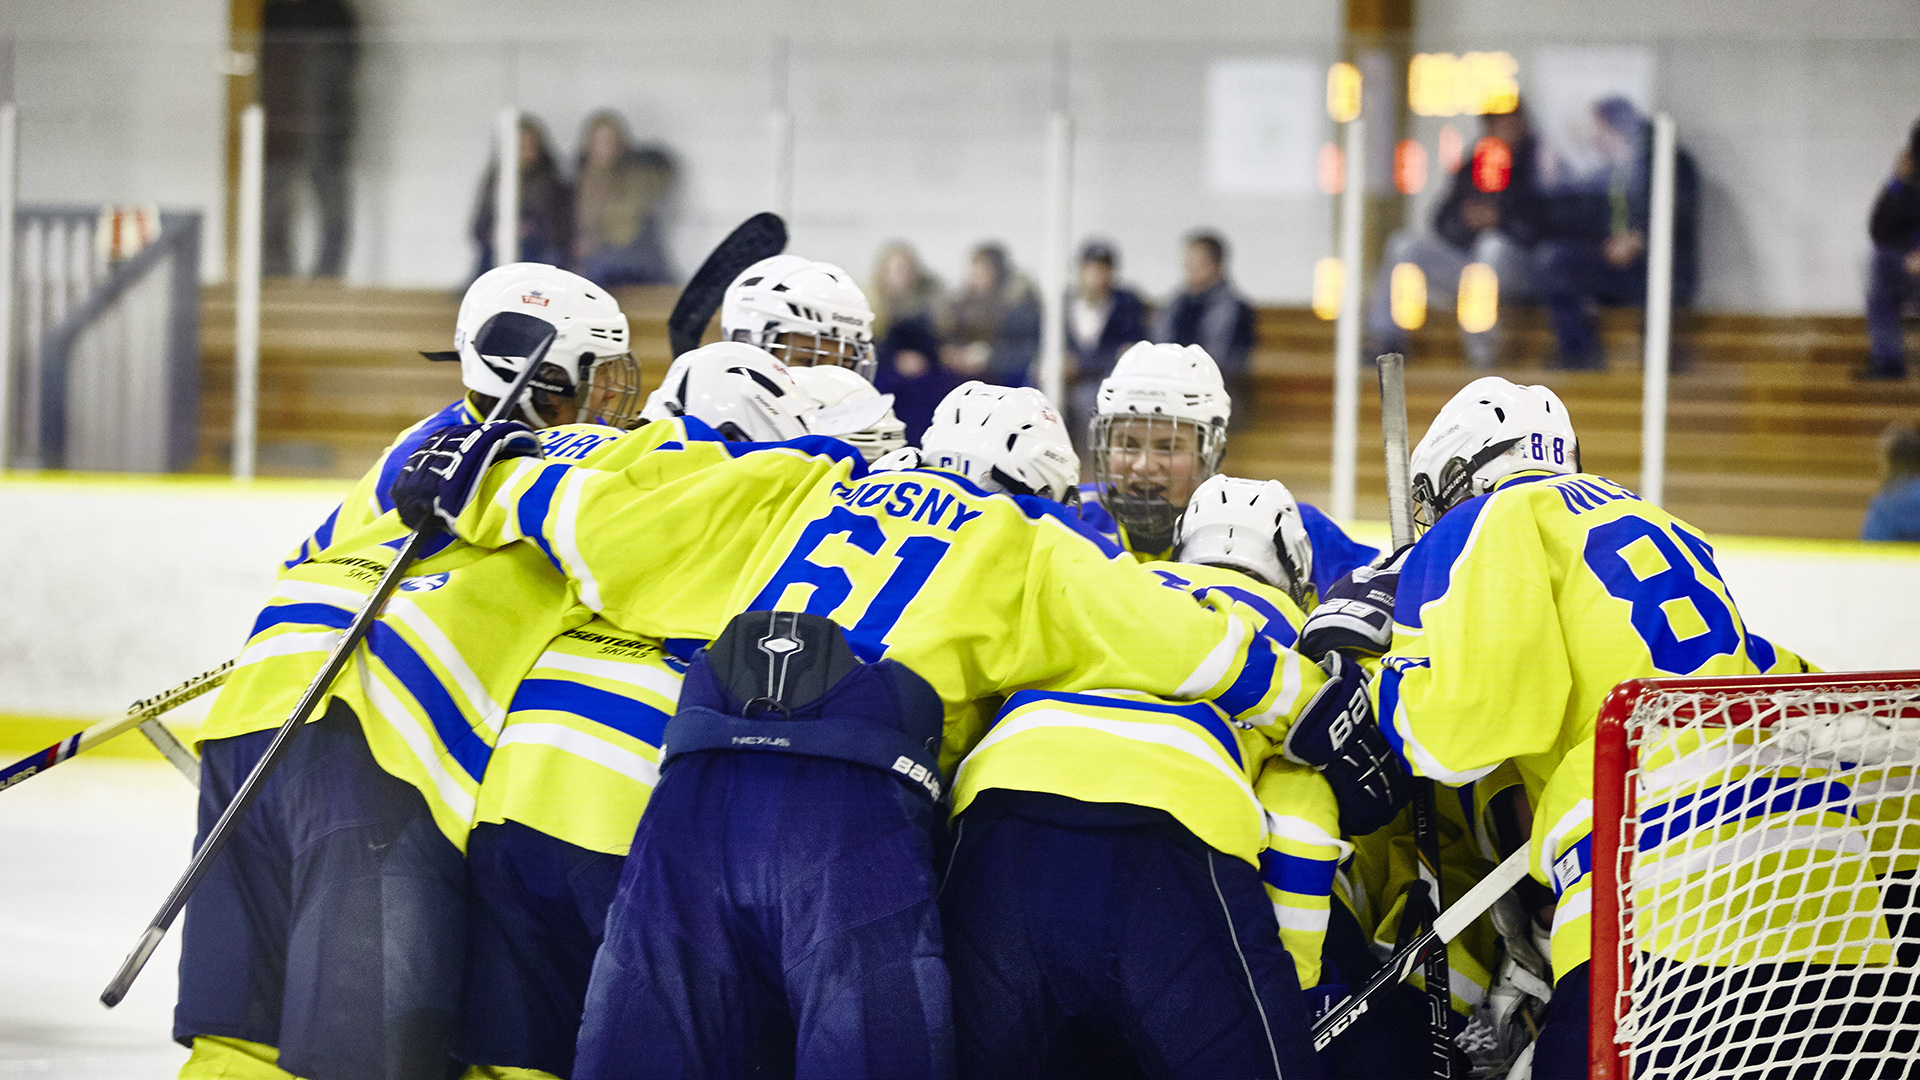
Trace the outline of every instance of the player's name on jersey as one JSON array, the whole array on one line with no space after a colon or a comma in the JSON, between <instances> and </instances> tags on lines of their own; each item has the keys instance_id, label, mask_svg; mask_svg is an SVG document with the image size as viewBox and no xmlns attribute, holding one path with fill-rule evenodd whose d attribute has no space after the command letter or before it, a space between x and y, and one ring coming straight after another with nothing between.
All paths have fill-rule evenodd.
<instances>
[{"instance_id":1,"label":"player's name on jersey","mask_svg":"<svg viewBox=\"0 0 1920 1080\"><path fill-rule=\"evenodd\" d=\"M832 485L832 495L853 507L881 511L892 517L903 518L937 527L945 521L948 532L957 532L964 525L985 512L973 509L960 496L941 490L938 486L913 480L882 482L869 481L851 486L837 481Z\"/></svg>"}]
</instances>

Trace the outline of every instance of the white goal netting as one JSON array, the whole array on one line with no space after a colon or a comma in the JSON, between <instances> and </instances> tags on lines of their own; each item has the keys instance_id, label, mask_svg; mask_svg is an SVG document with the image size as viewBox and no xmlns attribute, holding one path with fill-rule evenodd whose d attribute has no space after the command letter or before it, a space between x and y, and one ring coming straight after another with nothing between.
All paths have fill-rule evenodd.
<instances>
[{"instance_id":1,"label":"white goal netting","mask_svg":"<svg viewBox=\"0 0 1920 1080\"><path fill-rule=\"evenodd\" d=\"M1601 785L1618 783L1632 801L1618 849L1592 853L1618 866L1619 920L1595 919L1595 956L1624 944L1622 986L1593 986L1594 995L1614 994L1615 1039L1636 1079L1920 1077L1920 910L1914 896L1920 842L1920 681L1824 686L1793 685L1733 692L1657 689L1642 696L1626 721L1626 774L1600 753L1596 773L1596 811Z\"/></svg>"}]
</instances>

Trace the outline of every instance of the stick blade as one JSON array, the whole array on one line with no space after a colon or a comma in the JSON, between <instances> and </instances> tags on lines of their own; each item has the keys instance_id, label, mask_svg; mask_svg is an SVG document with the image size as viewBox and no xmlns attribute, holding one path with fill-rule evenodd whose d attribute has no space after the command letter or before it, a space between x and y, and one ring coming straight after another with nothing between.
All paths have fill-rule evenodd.
<instances>
[{"instance_id":1,"label":"stick blade","mask_svg":"<svg viewBox=\"0 0 1920 1080\"><path fill-rule=\"evenodd\" d=\"M676 357L697 347L708 323L719 309L726 289L741 272L755 263L783 252L788 240L786 224L776 213L762 212L751 217L733 230L709 255L684 288L668 320L668 331L671 354Z\"/></svg>"}]
</instances>

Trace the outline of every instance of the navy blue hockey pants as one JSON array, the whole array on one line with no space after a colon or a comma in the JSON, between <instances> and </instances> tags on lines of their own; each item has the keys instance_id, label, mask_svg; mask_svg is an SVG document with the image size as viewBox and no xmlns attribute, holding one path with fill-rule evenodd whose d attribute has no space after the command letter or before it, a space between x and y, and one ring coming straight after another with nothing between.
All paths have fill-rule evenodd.
<instances>
[{"instance_id":1,"label":"navy blue hockey pants","mask_svg":"<svg viewBox=\"0 0 1920 1080\"><path fill-rule=\"evenodd\" d=\"M1080 1077L1216 1078L1315 1077L1321 1075L1293 962L1281 944L1273 911L1254 866L1211 849L1163 812L1134 806L1091 804L1040 793L987 791L958 817L951 869L941 894L953 983L957 1050L962 1077L984 1080Z\"/></svg>"},{"instance_id":2,"label":"navy blue hockey pants","mask_svg":"<svg viewBox=\"0 0 1920 1080\"><path fill-rule=\"evenodd\" d=\"M476 825L468 839L469 899L467 974L453 1051L458 1059L477 1065L535 1069L563 1077L572 1075L576 1040L593 963L624 861L623 857L581 848L514 821Z\"/></svg>"},{"instance_id":3,"label":"navy blue hockey pants","mask_svg":"<svg viewBox=\"0 0 1920 1080\"><path fill-rule=\"evenodd\" d=\"M236 1038L278 1047L280 1067L309 1080L433 1080L459 1071L447 1054L462 975L466 872L459 852L438 828L418 790L379 768L354 712L335 699L323 717L303 728L185 907L174 1039L188 1045L196 1035ZM203 744L197 847L276 734L265 730Z\"/></svg>"},{"instance_id":4,"label":"navy blue hockey pants","mask_svg":"<svg viewBox=\"0 0 1920 1080\"><path fill-rule=\"evenodd\" d=\"M908 1080L953 1074L949 989L936 896L933 856L939 808L878 769L839 761L766 753L716 751L681 755L666 769L637 830L592 971L573 1080L775 1077Z\"/></svg>"}]
</instances>

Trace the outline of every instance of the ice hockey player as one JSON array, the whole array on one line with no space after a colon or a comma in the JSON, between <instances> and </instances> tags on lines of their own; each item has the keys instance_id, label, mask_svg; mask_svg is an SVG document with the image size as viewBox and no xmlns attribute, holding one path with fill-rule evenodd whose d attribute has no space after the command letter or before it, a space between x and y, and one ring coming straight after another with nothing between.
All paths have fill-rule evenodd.
<instances>
[{"instance_id":1,"label":"ice hockey player","mask_svg":"<svg viewBox=\"0 0 1920 1080\"><path fill-rule=\"evenodd\" d=\"M511 357L481 354L475 346L482 327L500 312L519 312L565 328L529 387L516 416L535 430L580 422L629 429L640 419L640 371L631 353L628 320L610 295L583 277L544 263L513 263L485 272L467 289L457 316L453 351L423 353L429 360L459 362L465 395L403 431L321 525L282 565L289 569L341 537L348 536L393 508L387 492L400 466L433 433L453 425L479 423L511 384ZM525 348L503 340L499 348Z\"/></svg>"},{"instance_id":2,"label":"ice hockey player","mask_svg":"<svg viewBox=\"0 0 1920 1080\"><path fill-rule=\"evenodd\" d=\"M977 741L1000 697L1012 689L1131 689L1170 698L1228 697L1236 718L1281 735L1292 712L1320 687L1318 668L1277 662L1225 599L1176 593L1083 530L1078 518L1055 500L1070 491L1079 469L1058 417L1037 393L969 383L950 394L926 440L927 468L856 477L847 465L774 452L748 455L670 488L640 491L621 473L572 467L536 508L527 503L528 475L497 468L475 489L459 481L404 494L399 504L465 505L457 530L478 544L567 535L571 546L561 559L585 601L620 627L651 637L714 640L736 613L805 609L843 625L851 655L870 666L893 659L932 688L943 716L912 740L921 748L880 758L844 746L820 760L822 731L898 743L899 727L766 723L763 734L730 734L717 752L677 750L669 728L664 774L638 830L593 974L575 1076L741 1074L757 1061L791 1061L806 1075L948 1075L952 1070L945 973L933 889L932 846L943 772ZM769 774L718 804L711 786L735 771ZM929 719L904 706L895 712L908 727Z\"/></svg>"},{"instance_id":3,"label":"ice hockey player","mask_svg":"<svg viewBox=\"0 0 1920 1080\"><path fill-rule=\"evenodd\" d=\"M720 314L722 338L759 346L793 369L823 365L847 367L871 383L876 369L872 340L873 310L853 278L838 266L784 253L757 262L737 276L725 292Z\"/></svg>"},{"instance_id":4,"label":"ice hockey player","mask_svg":"<svg viewBox=\"0 0 1920 1080\"><path fill-rule=\"evenodd\" d=\"M1408 796L1413 774L1463 786L1512 761L1520 775L1532 814L1533 878L1555 890L1550 949L1555 990L1533 1059L1535 1077L1586 1076L1591 801L1595 718L1603 696L1623 679L1664 675L1730 675L1804 670L1801 660L1748 632L1716 568L1712 547L1698 531L1607 479L1580 471L1578 441L1564 407L1551 391L1488 377L1473 381L1446 404L1412 455L1413 492L1421 539L1379 572L1336 584L1303 633L1303 652L1382 652L1378 677L1368 682L1359 663L1330 659L1331 682L1288 734L1288 754L1322 769L1342 802L1343 820L1385 820Z\"/></svg>"},{"instance_id":5,"label":"ice hockey player","mask_svg":"<svg viewBox=\"0 0 1920 1080\"><path fill-rule=\"evenodd\" d=\"M1024 690L1013 695L954 777L954 845L941 895L953 984L957 1053L961 1078L1003 1078L1093 1075L1288 1077L1320 1075L1301 988L1317 985L1334 869L1351 850L1340 838L1333 793L1314 771L1285 759L1260 731L1228 722L1233 700L1186 702L1116 691L1082 693ZM1213 476L1199 486L1181 519L1177 561L1149 566L1170 589L1226 597L1282 664L1302 663L1288 648L1305 617L1294 598L1310 592L1312 550L1293 499L1282 483Z\"/></svg>"},{"instance_id":6,"label":"ice hockey player","mask_svg":"<svg viewBox=\"0 0 1920 1080\"><path fill-rule=\"evenodd\" d=\"M287 1074L319 1079L439 1075L444 1071L462 977L467 869L460 861L491 754L518 683L553 639L591 618L555 568L552 544L516 543L488 551L451 541L418 563L259 798L229 850L216 862L186 908L175 1037L194 1047L184 1077ZM257 621L237 667L203 728L201 828L216 819L391 560L406 528L385 515L286 572ZM578 426L545 429L551 470L596 452L628 462L630 482L666 482L753 448L724 441L698 420L665 421L623 437L613 429ZM506 310L476 335L486 356L526 364L492 328L534 317ZM728 370L758 361L769 378L783 373L777 362L746 345L716 345ZM852 448L830 440L802 440L792 453L827 452L851 467L859 461ZM759 381L732 375L754 394L766 394ZM422 454L441 444L445 430L426 439ZM510 424L523 442L534 438L522 425ZM785 400L803 397L791 382Z\"/></svg>"},{"instance_id":7,"label":"ice hockey player","mask_svg":"<svg viewBox=\"0 0 1920 1080\"><path fill-rule=\"evenodd\" d=\"M597 617L554 637L515 689L477 795L477 808L467 847L470 892L467 967L453 1056L503 1078L569 1077L591 968L625 855L658 776L661 738L678 699L688 651L681 644L640 637ZM679 357L673 391L664 399L684 418L755 440L751 445L804 446L813 403L798 404L788 370L755 346L721 341ZM851 371L833 370L866 387Z\"/></svg>"},{"instance_id":8,"label":"ice hockey player","mask_svg":"<svg viewBox=\"0 0 1920 1080\"><path fill-rule=\"evenodd\" d=\"M1094 483L1082 487L1082 513L1091 525L1143 561L1168 558L1180 515L1200 484L1218 472L1225 450L1232 405L1215 361L1200 347L1141 342L1126 350L1099 386L1091 435ZM1378 556L1377 550L1349 539L1337 525L1310 504L1299 504L1300 520L1314 548L1314 576L1306 585L1315 591Z\"/></svg>"}]
</instances>

